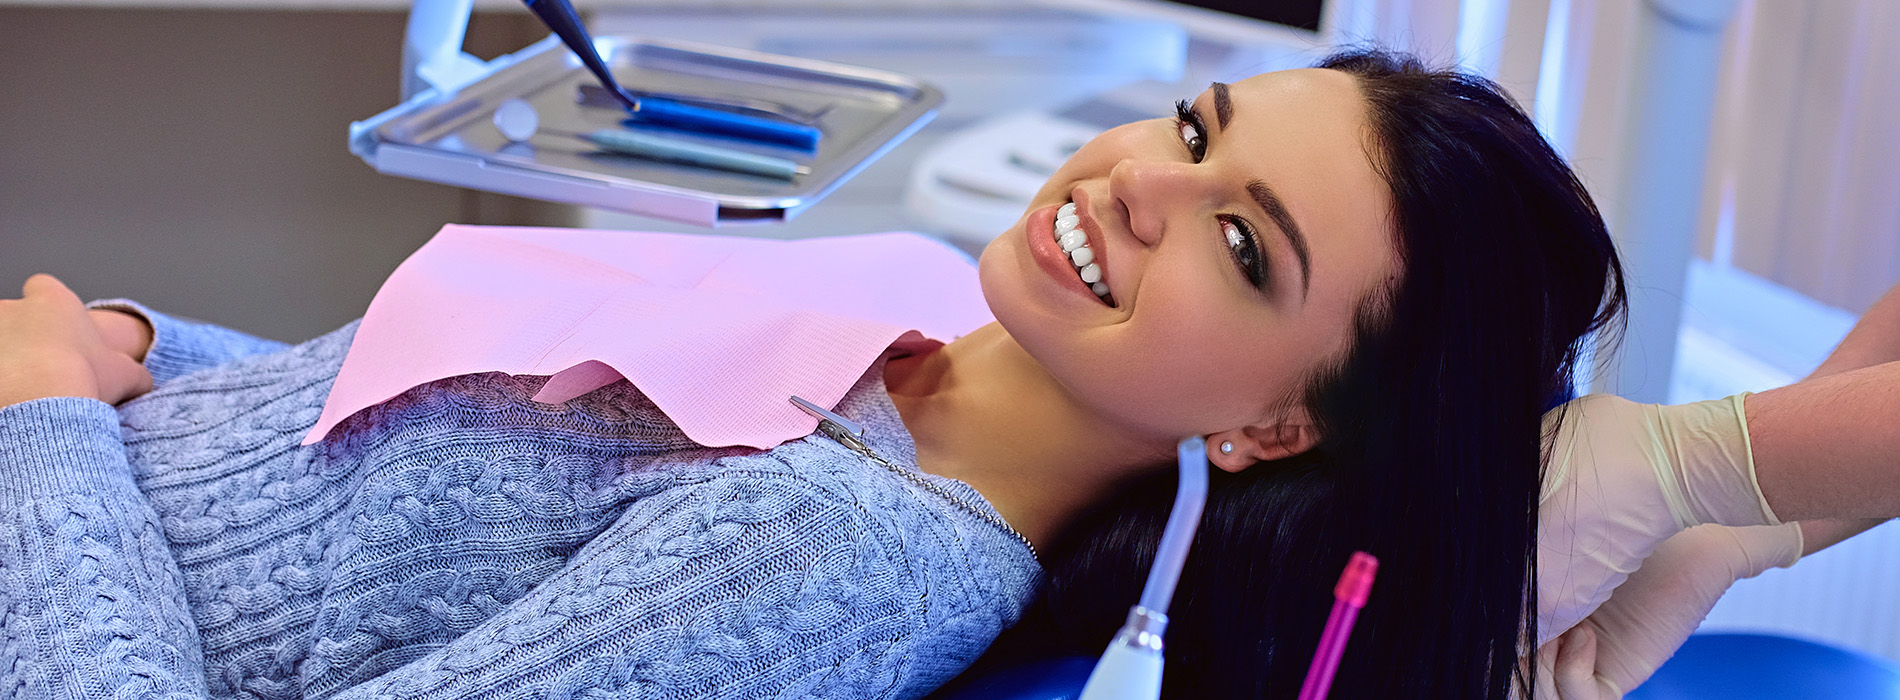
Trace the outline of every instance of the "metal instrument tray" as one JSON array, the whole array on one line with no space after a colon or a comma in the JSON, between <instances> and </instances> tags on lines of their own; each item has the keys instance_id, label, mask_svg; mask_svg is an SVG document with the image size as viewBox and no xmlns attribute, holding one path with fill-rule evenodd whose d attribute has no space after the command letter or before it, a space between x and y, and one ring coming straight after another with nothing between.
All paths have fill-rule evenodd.
<instances>
[{"instance_id":1,"label":"metal instrument tray","mask_svg":"<svg viewBox=\"0 0 1900 700\"><path fill-rule=\"evenodd\" d=\"M787 181L606 153L562 132L581 133L620 126L625 110L581 103L579 88L598 84L572 53L552 37L489 63L491 72L446 97L430 91L352 128L352 149L380 172L519 196L603 208L708 226L785 221L796 216L928 122L943 99L934 86L896 73L713 46L611 36L597 37L597 45L614 76L630 90L693 95L710 99L772 105L805 115L824 134L815 153L726 139L669 132L682 138L792 159L811 169ZM510 98L528 101L539 113L541 129L530 141L510 143L492 122L495 109Z\"/></svg>"}]
</instances>

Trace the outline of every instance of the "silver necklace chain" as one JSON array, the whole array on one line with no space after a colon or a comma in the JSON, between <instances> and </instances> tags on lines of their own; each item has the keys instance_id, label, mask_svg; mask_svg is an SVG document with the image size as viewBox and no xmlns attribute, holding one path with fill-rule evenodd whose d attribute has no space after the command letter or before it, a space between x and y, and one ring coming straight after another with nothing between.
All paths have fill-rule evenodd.
<instances>
[{"instance_id":1,"label":"silver necklace chain","mask_svg":"<svg viewBox=\"0 0 1900 700\"><path fill-rule=\"evenodd\" d=\"M1025 547L1036 561L1040 562L1036 548L1029 540L995 513L977 508L938 484L927 480L916 470L907 469L893 463L879 455L857 436L829 418L820 420L818 431L847 448L865 457L926 490L952 503L983 520L1009 533Z\"/></svg>"}]
</instances>

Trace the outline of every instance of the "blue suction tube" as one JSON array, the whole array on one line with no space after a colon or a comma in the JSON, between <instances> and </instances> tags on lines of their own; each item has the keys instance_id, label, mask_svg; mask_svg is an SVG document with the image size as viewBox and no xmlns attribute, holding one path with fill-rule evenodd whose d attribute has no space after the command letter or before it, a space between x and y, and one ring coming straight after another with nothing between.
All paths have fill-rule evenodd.
<instances>
[{"instance_id":1,"label":"blue suction tube","mask_svg":"<svg viewBox=\"0 0 1900 700\"><path fill-rule=\"evenodd\" d=\"M1139 603L1131 608L1127 620L1096 665L1080 695L1080 700L1155 700L1159 697L1163 663L1163 637L1167 622L1166 609L1172 597L1204 508L1208 479L1205 441L1199 437L1191 437L1178 442L1177 451L1180 474L1177 495Z\"/></svg>"},{"instance_id":2,"label":"blue suction tube","mask_svg":"<svg viewBox=\"0 0 1900 700\"><path fill-rule=\"evenodd\" d=\"M1208 487L1206 449L1204 440L1197 436L1182 440L1177 447L1180 476L1177 494L1159 546L1156 558L1150 570L1139 605L1152 612L1165 614L1173 595L1188 552L1201 519Z\"/></svg>"}]
</instances>

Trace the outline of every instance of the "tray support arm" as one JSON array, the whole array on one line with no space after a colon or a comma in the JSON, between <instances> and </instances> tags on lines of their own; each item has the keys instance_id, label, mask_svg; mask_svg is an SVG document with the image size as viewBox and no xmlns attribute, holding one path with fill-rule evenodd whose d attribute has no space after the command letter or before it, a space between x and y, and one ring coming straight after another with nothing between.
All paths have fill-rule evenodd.
<instances>
[{"instance_id":1,"label":"tray support arm","mask_svg":"<svg viewBox=\"0 0 1900 700\"><path fill-rule=\"evenodd\" d=\"M406 100L427 89L434 88L444 94L452 93L484 75L488 67L483 61L462 51L467 27L473 8L473 0L413 0L404 37L403 62L401 81L402 98Z\"/></svg>"}]
</instances>

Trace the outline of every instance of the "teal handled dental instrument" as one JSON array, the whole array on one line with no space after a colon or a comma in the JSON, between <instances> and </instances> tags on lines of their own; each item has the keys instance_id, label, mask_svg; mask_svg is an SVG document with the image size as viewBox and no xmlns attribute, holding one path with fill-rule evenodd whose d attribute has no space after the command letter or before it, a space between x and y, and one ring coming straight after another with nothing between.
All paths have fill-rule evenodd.
<instances>
[{"instance_id":1,"label":"teal handled dental instrument","mask_svg":"<svg viewBox=\"0 0 1900 700\"><path fill-rule=\"evenodd\" d=\"M585 140L605 151L648 159L730 171L791 181L795 176L810 173L808 169L788 159L702 144L670 137L621 129L605 129L582 133L540 130L537 113L533 106L520 99L509 99L498 106L493 117L495 127L511 142L524 142L541 133Z\"/></svg>"},{"instance_id":2,"label":"teal handled dental instrument","mask_svg":"<svg viewBox=\"0 0 1900 700\"><path fill-rule=\"evenodd\" d=\"M622 129L604 129L586 133L566 133L560 134L586 140L606 151L649 159L738 172L787 180L809 171L790 160L684 141Z\"/></svg>"},{"instance_id":3,"label":"teal handled dental instrument","mask_svg":"<svg viewBox=\"0 0 1900 700\"><path fill-rule=\"evenodd\" d=\"M527 7L564 43L631 114L634 120L699 132L719 134L755 141L779 144L811 151L816 149L821 133L816 127L684 104L653 97L637 97L620 86L606 67L572 5L566 0L523 0Z\"/></svg>"}]
</instances>

